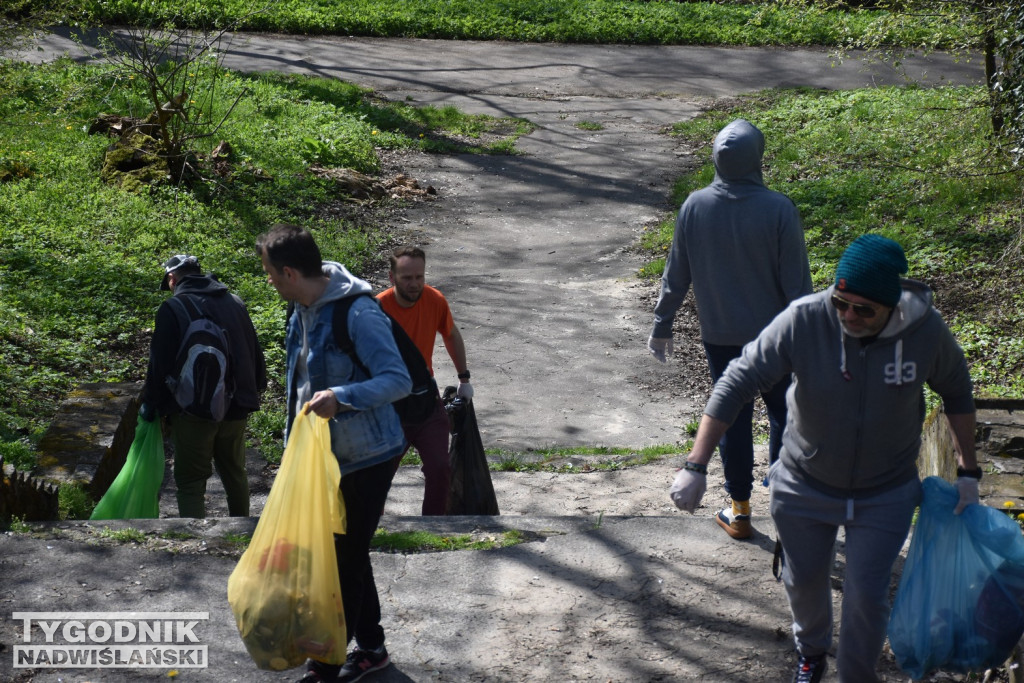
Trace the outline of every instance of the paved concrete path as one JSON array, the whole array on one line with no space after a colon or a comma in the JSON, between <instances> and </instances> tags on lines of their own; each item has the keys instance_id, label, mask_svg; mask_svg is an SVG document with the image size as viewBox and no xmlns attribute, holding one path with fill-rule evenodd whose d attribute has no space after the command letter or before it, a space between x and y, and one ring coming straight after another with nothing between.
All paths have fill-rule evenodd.
<instances>
[{"instance_id":1,"label":"paved concrete path","mask_svg":"<svg viewBox=\"0 0 1024 683\"><path fill-rule=\"evenodd\" d=\"M394 666L372 678L382 683L496 681L779 681L791 658L785 597L770 572L771 526L764 520L757 523L764 535L740 545L717 533L705 533L709 520L696 518L416 518L387 518L387 528L498 535L507 528L525 532L530 542L501 550L374 556L374 564ZM226 599L226 582L237 560L221 555L228 533L251 533L255 520L143 520L109 525L149 531L151 545L172 544L159 536L192 534L188 551L174 554L82 535L82 525L60 524L63 538L0 537L0 614L0 681L43 683L167 680L168 671L177 670L179 681L287 681L301 673L258 671L245 652ZM24 623L9 617L15 612L183 612L208 612L195 629L198 642L208 648L207 669L165 666L154 669L14 669L14 648L23 644ZM46 644L38 624L29 632L30 645Z\"/></svg>"},{"instance_id":2,"label":"paved concrete path","mask_svg":"<svg viewBox=\"0 0 1024 683\"><path fill-rule=\"evenodd\" d=\"M694 116L708 99L775 87L852 88L904 82L890 67L853 58L838 65L825 50L569 45L304 37L244 34L232 36L223 49L224 64L235 69L286 71L354 81L390 99L420 104L454 105L467 112L529 118L539 129L519 141L517 156L433 156L412 160L406 171L439 189L440 200L408 212L414 239L428 246L428 281L446 293L467 343L484 446L518 449L552 446L597 445L633 447L682 441L684 425L702 412L704 397L671 393L659 375L675 371L652 360L644 349L652 320L651 285L638 282L634 275L644 260L630 249L644 229L675 212L668 195L685 162L685 152L664 127ZM925 84L981 82L981 67L939 56L906 61L909 77ZM49 36L37 58L65 51L83 58L82 47L59 36ZM434 360L440 383L455 383L454 373L441 345ZM678 339L680 351L702 354L698 339ZM582 130L576 125L584 121L600 124L601 130Z\"/></svg>"}]
</instances>

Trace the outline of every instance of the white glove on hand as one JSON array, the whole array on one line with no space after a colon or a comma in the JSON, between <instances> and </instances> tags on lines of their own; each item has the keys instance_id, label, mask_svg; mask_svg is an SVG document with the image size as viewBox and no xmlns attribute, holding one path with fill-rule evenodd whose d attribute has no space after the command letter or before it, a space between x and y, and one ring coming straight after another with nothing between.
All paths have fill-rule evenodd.
<instances>
[{"instance_id":1,"label":"white glove on hand","mask_svg":"<svg viewBox=\"0 0 1024 683\"><path fill-rule=\"evenodd\" d=\"M468 400L472 399L473 395L473 388L469 382L460 382L457 389L457 397L463 399Z\"/></svg>"},{"instance_id":2,"label":"white glove on hand","mask_svg":"<svg viewBox=\"0 0 1024 683\"><path fill-rule=\"evenodd\" d=\"M669 492L673 501L678 508L693 514L700 504L707 487L707 475L685 469L680 469L677 474Z\"/></svg>"},{"instance_id":3,"label":"white glove on hand","mask_svg":"<svg viewBox=\"0 0 1024 683\"><path fill-rule=\"evenodd\" d=\"M666 357L673 354L674 347L672 338L656 338L650 336L648 342L648 350L656 359L663 363L666 363Z\"/></svg>"},{"instance_id":4,"label":"white glove on hand","mask_svg":"<svg viewBox=\"0 0 1024 683\"><path fill-rule=\"evenodd\" d=\"M960 476L957 480L955 485L959 494L959 501L953 513L959 515L969 505L979 503L979 480L975 478Z\"/></svg>"}]
</instances>

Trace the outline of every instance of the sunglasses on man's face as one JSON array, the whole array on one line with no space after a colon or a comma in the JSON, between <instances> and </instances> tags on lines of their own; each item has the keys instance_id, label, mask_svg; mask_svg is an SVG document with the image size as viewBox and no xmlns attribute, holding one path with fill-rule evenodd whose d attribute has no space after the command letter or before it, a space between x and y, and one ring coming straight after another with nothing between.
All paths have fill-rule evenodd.
<instances>
[{"instance_id":1,"label":"sunglasses on man's face","mask_svg":"<svg viewBox=\"0 0 1024 683\"><path fill-rule=\"evenodd\" d=\"M876 315L878 311L870 305L853 303L837 295L833 294L831 298L831 302L835 309L840 312L845 312L851 308L855 314L859 317L867 319L872 318Z\"/></svg>"}]
</instances>

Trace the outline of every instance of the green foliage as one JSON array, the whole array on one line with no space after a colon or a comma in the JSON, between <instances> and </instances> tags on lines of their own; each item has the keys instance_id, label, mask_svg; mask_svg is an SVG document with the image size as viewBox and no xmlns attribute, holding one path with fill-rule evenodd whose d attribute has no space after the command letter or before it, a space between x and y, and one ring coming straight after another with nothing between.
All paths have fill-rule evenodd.
<instances>
[{"instance_id":1,"label":"green foliage","mask_svg":"<svg viewBox=\"0 0 1024 683\"><path fill-rule=\"evenodd\" d=\"M376 532L371 544L372 549L383 552L407 554L414 553L465 550L486 550L516 545L525 541L525 534L515 530L506 531L498 535L476 540L469 534L463 534L452 536L444 536L424 531L390 532L381 527Z\"/></svg>"},{"instance_id":2,"label":"green foliage","mask_svg":"<svg viewBox=\"0 0 1024 683\"><path fill-rule=\"evenodd\" d=\"M105 526L98 534L102 538L112 540L121 543L143 543L146 539L146 535L143 531L129 527L117 530L113 530Z\"/></svg>"},{"instance_id":3,"label":"green foliage","mask_svg":"<svg viewBox=\"0 0 1024 683\"><path fill-rule=\"evenodd\" d=\"M410 447L400 461L400 466L412 466L419 467L423 464L421 456L414 447Z\"/></svg>"},{"instance_id":4,"label":"green foliage","mask_svg":"<svg viewBox=\"0 0 1024 683\"><path fill-rule=\"evenodd\" d=\"M1024 3L1008 3L1002 17L1002 23L1005 28L1005 33L1000 39L999 50L1003 58L1001 87L1005 104L1003 112L1004 136L1018 165L1024 161Z\"/></svg>"},{"instance_id":5,"label":"green foliage","mask_svg":"<svg viewBox=\"0 0 1024 683\"><path fill-rule=\"evenodd\" d=\"M781 4L806 13L804 20L828 15L837 10L863 17L867 21L852 32L844 28L839 44L843 52L852 49L864 50L898 68L908 53L943 49L953 51L965 59L976 59L979 51L985 70L991 131L1012 149L1021 150L1024 142L1024 4L1002 0L873 0L863 3L852 3L848 0L776 0ZM1016 152L1016 162L1020 161L1022 153ZM955 33L947 30L951 26L958 27Z\"/></svg>"},{"instance_id":6,"label":"green foliage","mask_svg":"<svg viewBox=\"0 0 1024 683\"><path fill-rule=\"evenodd\" d=\"M947 317L965 348L979 393L1024 397L1024 365L1019 332L1024 322L1024 286L1015 274L1015 246L1020 241L1022 175L1014 170L1010 156L992 149L986 95L983 88L953 87L926 89L907 87L835 92L802 90L764 93L727 110L717 110L675 126L675 133L706 144L724 124L740 115L756 124L766 135L765 179L769 186L792 197L803 218L815 290L830 285L839 256L852 239L867 232L878 232L902 242L910 262L910 276L932 284L940 312L948 305L958 311L956 318ZM656 256L671 242L671 235L663 230L648 239ZM708 147L701 151L705 165L694 186L702 185L711 172ZM975 293L999 292L976 301Z\"/></svg>"},{"instance_id":7,"label":"green foliage","mask_svg":"<svg viewBox=\"0 0 1024 683\"><path fill-rule=\"evenodd\" d=\"M497 450L488 452L489 459L494 459L488 466L493 471L508 472L540 471L566 473L581 473L622 469L651 463L680 452L679 445L655 445L638 449L605 446L538 449L525 452L518 452Z\"/></svg>"},{"instance_id":8,"label":"green foliage","mask_svg":"<svg viewBox=\"0 0 1024 683\"><path fill-rule=\"evenodd\" d=\"M318 0L314 2L282 0L254 9L252 3L241 0L210 0L181 3L177 0L88 0L89 6L107 23L148 24L183 23L193 27L237 25L239 29L307 34L580 43L764 45L836 45L852 36L859 37L871 28L875 16L838 8L808 12L802 7L778 2L748 3L677 2L672 0L562 0L553 3L534 0L504 0L495 3L476 0L408 0L398 3L387 0ZM965 42L961 24L921 21L894 25L886 38L899 44L916 45L926 40L940 45Z\"/></svg>"},{"instance_id":9,"label":"green foliage","mask_svg":"<svg viewBox=\"0 0 1024 683\"><path fill-rule=\"evenodd\" d=\"M197 534L187 531L168 530L170 531L164 531L158 534L159 538L167 540L190 540L198 538Z\"/></svg>"},{"instance_id":10,"label":"green foliage","mask_svg":"<svg viewBox=\"0 0 1024 683\"><path fill-rule=\"evenodd\" d=\"M57 2L49 2L37 0L4 0L0 5L0 53L13 49L25 47L31 40L36 31L45 30L57 25L78 25L90 18L84 8L85 3L78 0L61 0Z\"/></svg>"},{"instance_id":11,"label":"green foliage","mask_svg":"<svg viewBox=\"0 0 1024 683\"><path fill-rule=\"evenodd\" d=\"M0 519L0 531L4 531L16 534L23 534L30 533L32 529L31 525L25 522L20 517L12 517L8 522L1 518Z\"/></svg>"},{"instance_id":12,"label":"green foliage","mask_svg":"<svg viewBox=\"0 0 1024 683\"><path fill-rule=\"evenodd\" d=\"M271 459L279 459L283 429L284 304L267 284L254 248L255 238L275 221L300 223L313 231L326 257L343 262L357 275L378 267L389 238L375 226L322 218L324 206L347 198L332 182L306 173L313 158L303 137L330 142L315 150L317 162L344 165L369 173L379 168L378 147L435 149L458 138L461 149L490 150L490 143L472 143L466 135L514 137L523 129L517 121L465 115L450 109L419 111L407 104L395 106L371 100L365 90L339 81L291 76L220 73L205 115L224 121L217 138L209 139L198 160L209 167L209 150L223 139L234 149L219 175L209 172L191 188L164 186L132 193L103 183L98 176L109 138L86 132L100 112L122 115L146 110L141 81L105 66L60 61L38 67L0 61L0 119L5 144L0 158L27 164L33 171L0 184L0 416L0 452L23 469L31 465L26 458L67 392L79 383L136 381L144 377L153 317L165 294L159 291L160 262L172 253L193 253L246 301L268 360L271 384L264 411L253 417L252 438Z\"/></svg>"},{"instance_id":13,"label":"green foliage","mask_svg":"<svg viewBox=\"0 0 1024 683\"><path fill-rule=\"evenodd\" d=\"M244 551L248 546L251 541L251 535L244 533L237 533L229 532L224 535L223 539L224 543L234 550L239 551Z\"/></svg>"},{"instance_id":14,"label":"green foliage","mask_svg":"<svg viewBox=\"0 0 1024 683\"><path fill-rule=\"evenodd\" d=\"M0 459L4 464L11 465L15 470L28 471L35 465L35 452L28 440L29 439L18 439L13 435L14 440L8 441L0 441Z\"/></svg>"},{"instance_id":15,"label":"green foliage","mask_svg":"<svg viewBox=\"0 0 1024 683\"><path fill-rule=\"evenodd\" d=\"M58 490L58 518L75 520L82 519L89 519L96 504L86 487L72 483L61 484Z\"/></svg>"}]
</instances>

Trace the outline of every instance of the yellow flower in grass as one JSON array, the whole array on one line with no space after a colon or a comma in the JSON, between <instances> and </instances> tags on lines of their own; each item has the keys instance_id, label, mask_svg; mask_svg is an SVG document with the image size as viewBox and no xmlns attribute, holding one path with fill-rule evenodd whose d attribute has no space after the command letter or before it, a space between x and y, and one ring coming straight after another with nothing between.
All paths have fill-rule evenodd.
<instances>
[{"instance_id":1,"label":"yellow flower in grass","mask_svg":"<svg viewBox=\"0 0 1024 683\"><path fill-rule=\"evenodd\" d=\"M1015 507L1015 502L1013 501L1006 501L1002 504L1004 508L1011 508Z\"/></svg>"}]
</instances>

